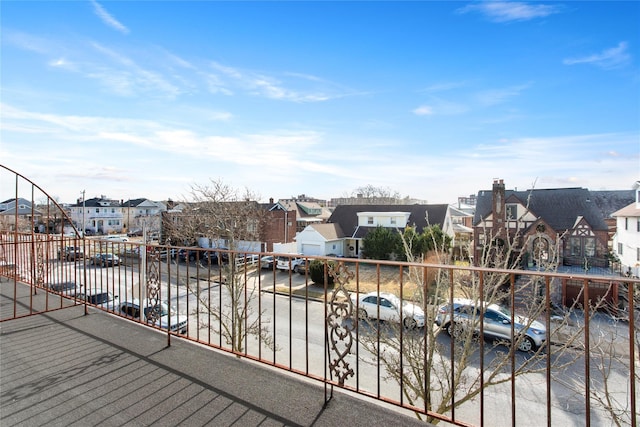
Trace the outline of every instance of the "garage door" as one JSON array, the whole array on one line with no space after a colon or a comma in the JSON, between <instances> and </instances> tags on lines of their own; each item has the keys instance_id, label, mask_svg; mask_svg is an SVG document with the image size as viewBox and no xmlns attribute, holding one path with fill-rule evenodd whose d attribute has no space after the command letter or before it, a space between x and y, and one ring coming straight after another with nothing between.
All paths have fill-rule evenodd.
<instances>
[{"instance_id":1,"label":"garage door","mask_svg":"<svg viewBox=\"0 0 640 427\"><path fill-rule=\"evenodd\" d=\"M302 252L304 255L313 256L321 255L321 245L303 244L302 245Z\"/></svg>"}]
</instances>

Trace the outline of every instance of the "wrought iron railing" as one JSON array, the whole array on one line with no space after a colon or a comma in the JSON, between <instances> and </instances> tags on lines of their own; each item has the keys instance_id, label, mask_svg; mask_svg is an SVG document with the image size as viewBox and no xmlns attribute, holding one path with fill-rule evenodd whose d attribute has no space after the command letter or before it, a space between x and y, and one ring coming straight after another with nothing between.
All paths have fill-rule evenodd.
<instances>
[{"instance_id":1,"label":"wrought iron railing","mask_svg":"<svg viewBox=\"0 0 640 427\"><path fill-rule=\"evenodd\" d=\"M260 259L265 256L287 254L241 253L190 248L196 255L193 261L178 258L180 247L64 237L59 234L0 233L0 252L3 260L1 321L78 304L90 305L167 333L167 339L187 339L321 381L329 387L340 387L409 409L432 422L442 420L461 425L508 425L526 421L549 425L562 422L597 425L604 421L636 426L640 326L638 320L639 281L635 279L411 263L379 262L342 258L306 258L302 275ZM478 309L485 303L498 303L509 310L497 326L509 336L498 337L494 324L454 311L462 299ZM46 301L29 305L25 300L6 302L22 286ZM385 306L385 300L405 308L396 310L394 319L378 321L395 310ZM373 307L362 294L386 299ZM81 248L71 257L60 256L67 247ZM500 409L502 419L495 421L493 414ZM322 275L311 278L319 267ZM404 321L410 316L416 323Z\"/></svg>"},{"instance_id":2,"label":"wrought iron railing","mask_svg":"<svg viewBox=\"0 0 640 427\"><path fill-rule=\"evenodd\" d=\"M326 385L328 399L335 386L408 409L430 422L446 421L458 425L637 425L640 340L640 280L613 274L587 275L575 272L503 270L465 266L304 256L304 264L296 266L291 255L241 252L145 244L133 238L126 242L83 236L77 230L63 235L64 227L73 226L63 209L38 186L15 172L14 198L27 193L34 212L23 218L16 212L0 219L0 321L83 305L86 314L93 307L130 320L132 328L141 325L165 332L169 346L172 339L189 340L320 381ZM44 228L35 223L36 209L47 220ZM181 249L195 256L180 258ZM278 263L272 259L279 256L290 261Z\"/></svg>"}]
</instances>

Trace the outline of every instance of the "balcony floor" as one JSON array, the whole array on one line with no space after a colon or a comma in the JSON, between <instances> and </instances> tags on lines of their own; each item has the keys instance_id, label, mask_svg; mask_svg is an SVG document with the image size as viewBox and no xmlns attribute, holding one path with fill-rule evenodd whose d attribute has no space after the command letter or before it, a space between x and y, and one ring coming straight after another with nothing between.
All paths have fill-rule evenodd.
<instances>
[{"instance_id":1,"label":"balcony floor","mask_svg":"<svg viewBox=\"0 0 640 427\"><path fill-rule=\"evenodd\" d=\"M381 425L426 426L413 416L395 407L375 402L335 389L333 398L324 409L324 387L320 383L203 347L188 341L172 337L169 348L166 335L95 309L85 316L81 305L47 313L0 322L0 422L4 427L22 425L69 426L73 425L130 426L143 425L166 426L186 425L289 426Z\"/></svg>"}]
</instances>

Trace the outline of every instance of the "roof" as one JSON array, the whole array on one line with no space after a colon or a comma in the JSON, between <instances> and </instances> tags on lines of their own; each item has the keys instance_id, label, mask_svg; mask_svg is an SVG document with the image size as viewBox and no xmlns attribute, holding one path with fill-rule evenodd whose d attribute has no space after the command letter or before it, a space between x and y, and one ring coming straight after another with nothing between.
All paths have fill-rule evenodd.
<instances>
[{"instance_id":1,"label":"roof","mask_svg":"<svg viewBox=\"0 0 640 427\"><path fill-rule=\"evenodd\" d=\"M40 210L33 208L31 202L26 199L22 198L17 198L18 211L18 215L42 215L42 212ZM4 215L8 216L16 214L16 199L9 199L0 203L3 210L0 210L0 215Z\"/></svg>"},{"instance_id":2,"label":"roof","mask_svg":"<svg viewBox=\"0 0 640 427\"><path fill-rule=\"evenodd\" d=\"M324 223L322 224L313 224L312 228L328 241L342 239L340 238L346 237L342 229L339 224L331 223Z\"/></svg>"},{"instance_id":3,"label":"roof","mask_svg":"<svg viewBox=\"0 0 640 427\"><path fill-rule=\"evenodd\" d=\"M295 211L297 221L302 222L308 221L308 219L314 219L319 221L323 221L330 217L331 212L326 208L322 207L319 203L310 201L299 201L287 199L280 199L271 209L271 210L280 208L289 211Z\"/></svg>"},{"instance_id":4,"label":"roof","mask_svg":"<svg viewBox=\"0 0 640 427\"><path fill-rule=\"evenodd\" d=\"M120 201L101 198L91 198L84 201L80 201L71 207L121 207Z\"/></svg>"},{"instance_id":5,"label":"roof","mask_svg":"<svg viewBox=\"0 0 640 427\"><path fill-rule=\"evenodd\" d=\"M536 189L523 191L505 190L505 199L508 204L517 202L525 206L536 216L543 219L546 223L556 231L560 231L573 229L578 217L583 217L594 230L608 230L602 211L593 200L593 196L589 190L582 188L563 188L561 189ZM473 224L477 225L492 212L492 203L493 197L492 190L482 190L478 193L476 211Z\"/></svg>"},{"instance_id":6,"label":"roof","mask_svg":"<svg viewBox=\"0 0 640 427\"><path fill-rule=\"evenodd\" d=\"M613 217L640 217L640 204L633 202L627 206L613 213L612 214Z\"/></svg>"},{"instance_id":7,"label":"roof","mask_svg":"<svg viewBox=\"0 0 640 427\"><path fill-rule=\"evenodd\" d=\"M612 217L613 213L635 202L635 190L620 190L616 191L591 191L592 198L594 202L603 215L604 219Z\"/></svg>"},{"instance_id":8,"label":"roof","mask_svg":"<svg viewBox=\"0 0 640 427\"><path fill-rule=\"evenodd\" d=\"M376 227L358 227L358 213L363 212L409 212L408 224L415 227L420 234L423 229L431 225L437 225L443 228L448 205L444 204L432 205L423 205L417 204L415 205L341 205L337 206L328 220L329 223L339 224L341 228L346 236L363 237L370 230Z\"/></svg>"}]
</instances>

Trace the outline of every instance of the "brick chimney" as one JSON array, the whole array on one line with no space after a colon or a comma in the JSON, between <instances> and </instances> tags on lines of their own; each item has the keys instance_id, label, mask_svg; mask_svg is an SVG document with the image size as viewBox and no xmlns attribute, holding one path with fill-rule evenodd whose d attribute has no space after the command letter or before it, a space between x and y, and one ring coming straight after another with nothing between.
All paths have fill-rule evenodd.
<instances>
[{"instance_id":1,"label":"brick chimney","mask_svg":"<svg viewBox=\"0 0 640 427\"><path fill-rule=\"evenodd\" d=\"M504 232L506 217L505 189L505 185L503 179L493 179L492 197L493 231L493 235L496 237Z\"/></svg>"}]
</instances>

